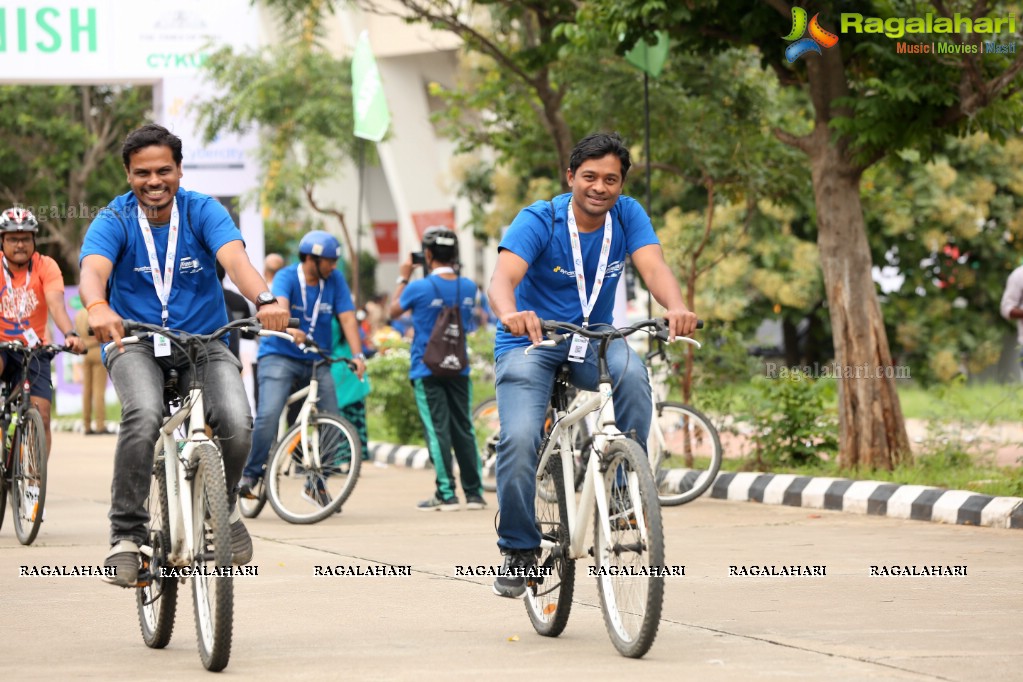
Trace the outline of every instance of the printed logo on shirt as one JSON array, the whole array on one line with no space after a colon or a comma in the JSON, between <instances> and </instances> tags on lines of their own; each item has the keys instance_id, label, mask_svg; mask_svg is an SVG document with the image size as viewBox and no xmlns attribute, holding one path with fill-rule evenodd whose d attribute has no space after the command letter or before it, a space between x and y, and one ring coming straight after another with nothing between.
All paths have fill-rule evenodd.
<instances>
[{"instance_id":1,"label":"printed logo on shirt","mask_svg":"<svg viewBox=\"0 0 1023 682\"><path fill-rule=\"evenodd\" d=\"M186 256L181 258L179 265L179 273L184 274L194 274L200 272L204 269L197 258L196 258Z\"/></svg>"},{"instance_id":2,"label":"printed logo on shirt","mask_svg":"<svg viewBox=\"0 0 1023 682\"><path fill-rule=\"evenodd\" d=\"M574 279L576 275L575 274L574 270L569 270L559 265L554 268L553 271L554 273L561 274L567 277Z\"/></svg>"},{"instance_id":3,"label":"printed logo on shirt","mask_svg":"<svg viewBox=\"0 0 1023 682\"><path fill-rule=\"evenodd\" d=\"M0 309L5 320L19 322L29 318L36 309L39 303L35 291L29 288L15 288L5 287L3 293L0 297Z\"/></svg>"}]
</instances>

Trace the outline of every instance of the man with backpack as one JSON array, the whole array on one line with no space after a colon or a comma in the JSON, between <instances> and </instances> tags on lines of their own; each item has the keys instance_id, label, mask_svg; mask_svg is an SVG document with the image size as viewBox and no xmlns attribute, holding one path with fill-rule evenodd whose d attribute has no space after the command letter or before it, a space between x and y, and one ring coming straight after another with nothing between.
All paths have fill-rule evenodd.
<instances>
[{"instance_id":1,"label":"man with backpack","mask_svg":"<svg viewBox=\"0 0 1023 682\"><path fill-rule=\"evenodd\" d=\"M431 227L423 234L422 252L410 254L401 265L390 313L392 317L397 317L407 310L411 311L414 330L409 377L413 385L429 451L436 473L436 491L431 498L419 503L418 508L423 511L456 511L461 508L455 489L456 484L452 471L452 450L457 461L467 509L478 510L487 507L482 492L481 466L471 419L472 392L466 348L465 333L472 320L477 289L472 280L457 275L458 246L456 233L444 227ZM410 283L409 279L416 265L422 265L426 274L424 278Z\"/></svg>"}]
</instances>

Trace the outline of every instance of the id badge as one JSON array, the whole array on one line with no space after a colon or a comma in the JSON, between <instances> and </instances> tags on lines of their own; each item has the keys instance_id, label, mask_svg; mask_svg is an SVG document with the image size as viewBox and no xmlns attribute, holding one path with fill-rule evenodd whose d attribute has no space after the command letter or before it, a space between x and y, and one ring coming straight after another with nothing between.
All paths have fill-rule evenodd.
<instances>
[{"instance_id":1,"label":"id badge","mask_svg":"<svg viewBox=\"0 0 1023 682\"><path fill-rule=\"evenodd\" d=\"M578 334L573 334L570 350L568 357L568 361L579 363L584 362L588 345L586 338Z\"/></svg>"},{"instance_id":2,"label":"id badge","mask_svg":"<svg viewBox=\"0 0 1023 682\"><path fill-rule=\"evenodd\" d=\"M160 334L156 334L153 336L154 346L154 357L166 357L171 355L171 347L168 338Z\"/></svg>"},{"instance_id":3,"label":"id badge","mask_svg":"<svg viewBox=\"0 0 1023 682\"><path fill-rule=\"evenodd\" d=\"M40 340L38 336L35 331L31 328L24 329L23 335L26 341L28 347L34 347L40 344Z\"/></svg>"}]
</instances>

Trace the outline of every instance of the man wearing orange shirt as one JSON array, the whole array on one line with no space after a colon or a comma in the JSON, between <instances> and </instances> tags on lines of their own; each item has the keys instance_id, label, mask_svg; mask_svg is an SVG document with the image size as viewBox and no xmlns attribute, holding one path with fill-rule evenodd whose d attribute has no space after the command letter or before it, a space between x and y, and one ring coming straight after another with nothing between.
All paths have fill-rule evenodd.
<instances>
[{"instance_id":1,"label":"man wearing orange shirt","mask_svg":"<svg viewBox=\"0 0 1023 682\"><path fill-rule=\"evenodd\" d=\"M84 351L84 344L76 332L65 307L63 277L57 264L52 258L36 253L35 237L38 232L38 223L32 213L25 209L14 207L0 213L0 250L2 254L2 287L0 291L0 341L20 341L30 347L51 342L47 335L47 317L52 316L54 323L64 334L67 347L78 354ZM42 417L46 432L47 454L51 443L50 414L53 391L51 380L51 357L35 356L29 369L31 401ZM25 355L0 350L0 379L9 382L20 377Z\"/></svg>"}]
</instances>

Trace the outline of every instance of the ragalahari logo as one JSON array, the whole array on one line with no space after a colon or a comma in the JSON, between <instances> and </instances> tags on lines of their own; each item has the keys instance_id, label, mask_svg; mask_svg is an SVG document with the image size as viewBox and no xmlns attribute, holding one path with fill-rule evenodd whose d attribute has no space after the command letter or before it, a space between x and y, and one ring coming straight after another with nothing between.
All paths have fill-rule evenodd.
<instances>
[{"instance_id":1,"label":"ragalahari logo","mask_svg":"<svg viewBox=\"0 0 1023 682\"><path fill-rule=\"evenodd\" d=\"M800 7L792 7L792 26L789 35L785 36L783 40L794 41L786 49L785 54L789 63L793 63L805 54L812 51L821 56L823 48L830 48L837 44L838 36L822 28L818 20L819 14L815 14L808 24L806 10ZM808 29L809 37L803 37Z\"/></svg>"}]
</instances>

